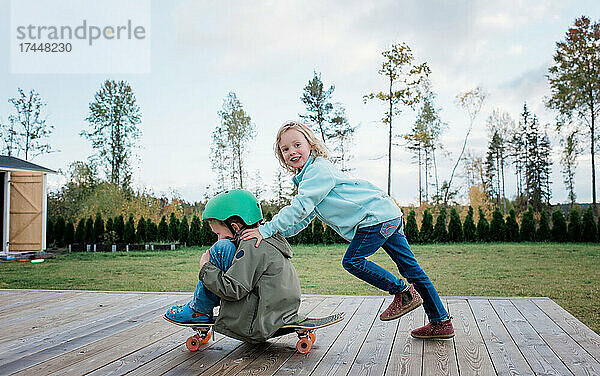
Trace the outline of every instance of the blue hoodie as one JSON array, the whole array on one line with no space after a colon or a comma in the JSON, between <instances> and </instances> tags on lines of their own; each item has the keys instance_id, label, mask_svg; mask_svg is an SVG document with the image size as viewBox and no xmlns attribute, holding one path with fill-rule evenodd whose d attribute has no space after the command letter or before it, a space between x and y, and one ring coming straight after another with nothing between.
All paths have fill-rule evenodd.
<instances>
[{"instance_id":1,"label":"blue hoodie","mask_svg":"<svg viewBox=\"0 0 600 376\"><path fill-rule=\"evenodd\" d=\"M277 233L281 233L284 237L292 237L308 226L315 216L329 226L346 240L351 241L358 228L375 225L402 216L401 210L390 196L374 185L364 180L350 178L337 169L330 161L321 157L314 158L311 156L298 174L291 179L298 188L298 193L292 200L291 204L283 208L268 222L259 226L259 231L264 238L270 237Z\"/></svg>"}]
</instances>

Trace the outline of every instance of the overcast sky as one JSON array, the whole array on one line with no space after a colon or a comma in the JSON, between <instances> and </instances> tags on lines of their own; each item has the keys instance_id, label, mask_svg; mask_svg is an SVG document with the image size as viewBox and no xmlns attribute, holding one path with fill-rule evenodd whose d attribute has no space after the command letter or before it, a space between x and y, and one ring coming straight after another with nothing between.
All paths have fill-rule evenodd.
<instances>
[{"instance_id":1,"label":"overcast sky","mask_svg":"<svg viewBox=\"0 0 600 376\"><path fill-rule=\"evenodd\" d=\"M481 86L490 93L468 142L469 152L484 155L487 145L485 121L495 107L508 111L516 121L525 101L543 123L553 124L554 115L542 104L549 91L546 75L557 41L562 40L575 18L585 14L594 21L599 18L600 1L271 1L227 1L221 2L185 0L181 1L151 1L151 28L148 32L151 49L150 74L11 74L10 59L0 59L0 121L6 122L11 109L6 99L16 95L18 87L37 90L47 104L48 123L56 128L49 142L60 152L38 157L32 162L54 169L66 170L71 162L86 159L93 152L88 141L78 135L88 125L84 121L94 94L105 79L126 80L132 85L142 112L142 135L134 164L134 184L159 194L176 195L188 201L201 200L212 179L209 157L211 133L219 122L218 112L228 92L235 92L258 130L247 157L247 168L252 179L259 173L262 185L271 186L278 164L272 152L276 130L286 120L296 118L305 111L300 99L303 88L316 70L326 85L335 84L333 100L344 105L351 124L358 126L353 159L354 175L386 188L387 167L387 130L380 122L385 106L374 102L363 104L363 94L386 89L385 79L377 73L381 63L381 52L395 43L405 42L412 48L417 62L426 61L432 71L431 79L441 117L448 125L441 142L449 155L440 156L439 179L448 179L464 138L468 122L466 114L455 105L454 98L459 93ZM404 147L395 147L393 154L392 194L403 206L418 202L417 169ZM551 133L553 147L552 203L566 202L567 198L559 163L559 135ZM576 177L576 192L579 202L591 202L590 158L588 152L580 157ZM10 52L10 0L0 0L0 47L7 57ZM395 134L407 133L415 121L415 111L406 110L394 120ZM514 195L513 172L508 169L507 192L511 199ZM65 182L62 176L48 179L52 190Z\"/></svg>"}]
</instances>

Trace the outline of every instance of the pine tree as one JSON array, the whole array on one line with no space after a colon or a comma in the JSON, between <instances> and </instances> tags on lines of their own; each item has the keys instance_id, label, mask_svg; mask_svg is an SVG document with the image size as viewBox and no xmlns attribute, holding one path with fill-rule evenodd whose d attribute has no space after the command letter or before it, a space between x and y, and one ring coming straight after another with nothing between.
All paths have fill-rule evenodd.
<instances>
[{"instance_id":1,"label":"pine tree","mask_svg":"<svg viewBox=\"0 0 600 376\"><path fill-rule=\"evenodd\" d=\"M416 214L415 210L411 210L408 215L406 225L404 231L404 233L409 244L415 243L419 243L419 231L416 219Z\"/></svg>"},{"instance_id":2,"label":"pine tree","mask_svg":"<svg viewBox=\"0 0 600 376\"><path fill-rule=\"evenodd\" d=\"M463 231L461 222L460 217L455 207L450 210L450 218L448 226L448 237L449 241L457 243L463 241Z\"/></svg>"},{"instance_id":3,"label":"pine tree","mask_svg":"<svg viewBox=\"0 0 600 376\"><path fill-rule=\"evenodd\" d=\"M323 243L328 245L336 243L335 242L335 238L334 233L336 232L332 230L330 226L325 226L324 232L323 235Z\"/></svg>"},{"instance_id":4,"label":"pine tree","mask_svg":"<svg viewBox=\"0 0 600 376\"><path fill-rule=\"evenodd\" d=\"M207 221L202 221L202 227L203 241L202 245L207 246L212 246L217 240L217 235L213 233L211 229L208 221L206 220Z\"/></svg>"},{"instance_id":5,"label":"pine tree","mask_svg":"<svg viewBox=\"0 0 600 376\"><path fill-rule=\"evenodd\" d=\"M158 241L165 242L168 240L169 227L166 221L166 217L163 215L159 223L158 228ZM206 223L207 228L208 227L208 223ZM203 244L207 245L207 242Z\"/></svg>"},{"instance_id":6,"label":"pine tree","mask_svg":"<svg viewBox=\"0 0 600 376\"><path fill-rule=\"evenodd\" d=\"M168 231L167 239L171 242L175 242L180 239L179 238L178 229L179 225L179 221L176 217L174 212L173 211L170 215Z\"/></svg>"},{"instance_id":7,"label":"pine tree","mask_svg":"<svg viewBox=\"0 0 600 376\"><path fill-rule=\"evenodd\" d=\"M442 207L438 216L436 219L434 230L434 241L439 243L443 243L448 241L448 234L446 226L447 212L445 207Z\"/></svg>"},{"instance_id":8,"label":"pine tree","mask_svg":"<svg viewBox=\"0 0 600 376\"><path fill-rule=\"evenodd\" d=\"M117 217L116 218L114 222L115 238L117 243L123 243L124 241L125 224L123 215L122 214Z\"/></svg>"},{"instance_id":9,"label":"pine tree","mask_svg":"<svg viewBox=\"0 0 600 376\"><path fill-rule=\"evenodd\" d=\"M158 239L158 228L156 224L149 218L146 222L146 241L149 242L156 242Z\"/></svg>"},{"instance_id":10,"label":"pine tree","mask_svg":"<svg viewBox=\"0 0 600 376\"><path fill-rule=\"evenodd\" d=\"M86 220L85 231L85 242L89 244L93 244L95 242L94 227L94 222L91 216L88 216L90 217Z\"/></svg>"},{"instance_id":11,"label":"pine tree","mask_svg":"<svg viewBox=\"0 0 600 376\"><path fill-rule=\"evenodd\" d=\"M109 217L106 222L105 232L106 238L105 236L105 240L108 244L112 244L114 242L115 238L115 234L113 218Z\"/></svg>"},{"instance_id":12,"label":"pine tree","mask_svg":"<svg viewBox=\"0 0 600 376\"><path fill-rule=\"evenodd\" d=\"M587 242L597 242L597 229L596 224L594 218L592 206L588 206L587 210L584 212L582 228L583 228L582 235L582 241Z\"/></svg>"},{"instance_id":13,"label":"pine tree","mask_svg":"<svg viewBox=\"0 0 600 376\"><path fill-rule=\"evenodd\" d=\"M187 217L184 215L179 224L179 229L178 233L179 237L179 241L184 244L189 242L189 228L187 220Z\"/></svg>"},{"instance_id":14,"label":"pine tree","mask_svg":"<svg viewBox=\"0 0 600 376\"><path fill-rule=\"evenodd\" d=\"M124 236L124 242L128 244L131 244L135 242L135 224L134 219L132 214L130 214L129 218L126 224L125 223Z\"/></svg>"},{"instance_id":15,"label":"pine tree","mask_svg":"<svg viewBox=\"0 0 600 376\"><path fill-rule=\"evenodd\" d=\"M552 214L552 227L551 232L552 236L552 240L556 242L563 242L567 241L567 228L564 216L562 210L556 209Z\"/></svg>"},{"instance_id":16,"label":"pine tree","mask_svg":"<svg viewBox=\"0 0 600 376\"><path fill-rule=\"evenodd\" d=\"M103 239L104 229L104 220L103 220L100 212L99 211L96 215L94 223L93 232L94 243L102 243Z\"/></svg>"},{"instance_id":17,"label":"pine tree","mask_svg":"<svg viewBox=\"0 0 600 376\"><path fill-rule=\"evenodd\" d=\"M477 234L476 227L474 221L474 214L473 207L469 206L468 212L463 223L463 237L466 242L475 242L477 239Z\"/></svg>"},{"instance_id":18,"label":"pine tree","mask_svg":"<svg viewBox=\"0 0 600 376\"><path fill-rule=\"evenodd\" d=\"M526 212L522 215L520 231L520 239L523 241L535 241L535 236L536 228L534 216L533 212L533 208L530 206Z\"/></svg>"},{"instance_id":19,"label":"pine tree","mask_svg":"<svg viewBox=\"0 0 600 376\"><path fill-rule=\"evenodd\" d=\"M516 219L516 214L514 209L510 209L507 217L506 218L505 226L506 226L505 238L507 242L516 242L520 241L520 231L519 226Z\"/></svg>"},{"instance_id":20,"label":"pine tree","mask_svg":"<svg viewBox=\"0 0 600 376\"><path fill-rule=\"evenodd\" d=\"M64 236L63 243L68 246L68 245L73 243L74 239L74 229L73 222L70 218L65 226Z\"/></svg>"},{"instance_id":21,"label":"pine tree","mask_svg":"<svg viewBox=\"0 0 600 376\"><path fill-rule=\"evenodd\" d=\"M56 246L60 248L64 246L64 241L65 221L63 217L59 215L54 223L53 230L54 236L54 241L56 245Z\"/></svg>"},{"instance_id":22,"label":"pine tree","mask_svg":"<svg viewBox=\"0 0 600 376\"><path fill-rule=\"evenodd\" d=\"M502 214L500 211L499 207L496 207L494 211L492 216L492 220L490 224L490 237L491 241L498 242L504 242L506 238L506 227L504 219Z\"/></svg>"},{"instance_id":23,"label":"pine tree","mask_svg":"<svg viewBox=\"0 0 600 376\"><path fill-rule=\"evenodd\" d=\"M190 226L189 244L193 246L198 246L202 244L201 232L202 226L200 218L195 214L194 213Z\"/></svg>"},{"instance_id":24,"label":"pine tree","mask_svg":"<svg viewBox=\"0 0 600 376\"><path fill-rule=\"evenodd\" d=\"M549 218L548 214L546 210L542 210L540 214L539 226L537 231L536 234L536 240L539 241L544 242L550 240L551 236L551 234L549 224Z\"/></svg>"},{"instance_id":25,"label":"pine tree","mask_svg":"<svg viewBox=\"0 0 600 376\"><path fill-rule=\"evenodd\" d=\"M142 215L138 221L138 224L136 230L136 242L142 244L144 244L147 240L147 234L146 236L147 229L146 222L143 216Z\"/></svg>"},{"instance_id":26,"label":"pine tree","mask_svg":"<svg viewBox=\"0 0 600 376\"><path fill-rule=\"evenodd\" d=\"M315 244L322 244L324 243L323 238L324 231L323 224L320 220L316 219L315 219L312 226L313 228L312 234L313 238L312 243Z\"/></svg>"},{"instance_id":27,"label":"pine tree","mask_svg":"<svg viewBox=\"0 0 600 376\"><path fill-rule=\"evenodd\" d=\"M490 239L490 233L489 224L481 207L478 207L478 215L479 217L477 225L477 240L480 242L488 242Z\"/></svg>"},{"instance_id":28,"label":"pine tree","mask_svg":"<svg viewBox=\"0 0 600 376\"><path fill-rule=\"evenodd\" d=\"M85 219L81 218L78 223L75 234L75 242L78 243L84 243L85 241Z\"/></svg>"},{"instance_id":29,"label":"pine tree","mask_svg":"<svg viewBox=\"0 0 600 376\"><path fill-rule=\"evenodd\" d=\"M46 240L48 248L50 248L53 244L55 240L54 239L54 222L52 218L48 216L46 226L47 235Z\"/></svg>"},{"instance_id":30,"label":"pine tree","mask_svg":"<svg viewBox=\"0 0 600 376\"><path fill-rule=\"evenodd\" d=\"M434 232L433 221L433 217L429 209L425 209L422 220L419 236L421 242L426 244L431 242L435 239L433 238Z\"/></svg>"},{"instance_id":31,"label":"pine tree","mask_svg":"<svg viewBox=\"0 0 600 376\"><path fill-rule=\"evenodd\" d=\"M582 242L582 228L580 218L580 213L576 208L572 208L569 212L569 217L567 229L568 237L569 242Z\"/></svg>"}]
</instances>

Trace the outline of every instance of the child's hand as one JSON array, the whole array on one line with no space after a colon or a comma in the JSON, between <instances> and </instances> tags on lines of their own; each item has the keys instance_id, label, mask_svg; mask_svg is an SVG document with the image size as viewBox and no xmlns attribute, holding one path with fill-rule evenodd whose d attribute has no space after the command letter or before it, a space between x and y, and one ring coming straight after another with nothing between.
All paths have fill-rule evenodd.
<instances>
[{"instance_id":1,"label":"child's hand","mask_svg":"<svg viewBox=\"0 0 600 376\"><path fill-rule=\"evenodd\" d=\"M204 265L204 264L210 261L210 249L209 249L201 256L200 263L200 268L201 270Z\"/></svg>"},{"instance_id":2,"label":"child's hand","mask_svg":"<svg viewBox=\"0 0 600 376\"><path fill-rule=\"evenodd\" d=\"M254 238L258 239L257 240L255 246L256 247L258 247L261 242L263 238L258 229L259 228L254 228L252 229L248 229L244 230L240 238L242 240L248 240Z\"/></svg>"}]
</instances>

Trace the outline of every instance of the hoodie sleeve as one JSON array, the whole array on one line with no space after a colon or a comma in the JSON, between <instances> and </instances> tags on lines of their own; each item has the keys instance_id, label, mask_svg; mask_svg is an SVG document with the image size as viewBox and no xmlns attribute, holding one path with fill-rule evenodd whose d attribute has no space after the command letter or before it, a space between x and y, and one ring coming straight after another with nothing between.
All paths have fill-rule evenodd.
<instances>
[{"instance_id":1,"label":"hoodie sleeve","mask_svg":"<svg viewBox=\"0 0 600 376\"><path fill-rule=\"evenodd\" d=\"M291 204L283 208L273 217L271 221L259 226L259 231L264 238L271 237L278 232L287 237L295 235L307 226L316 215L315 208L330 192L335 187L335 180L332 173L326 168L314 162L305 172L301 182L298 187L298 193L292 200Z\"/></svg>"},{"instance_id":2,"label":"hoodie sleeve","mask_svg":"<svg viewBox=\"0 0 600 376\"><path fill-rule=\"evenodd\" d=\"M254 249L253 242L245 242L246 244L239 247L230 268L225 272L216 267L212 262L206 262L200 271L199 276L206 288L221 298L226 300L235 301L239 300L246 296L254 287L260 277L265 272L267 265L265 263L264 252L259 252Z\"/></svg>"}]
</instances>

